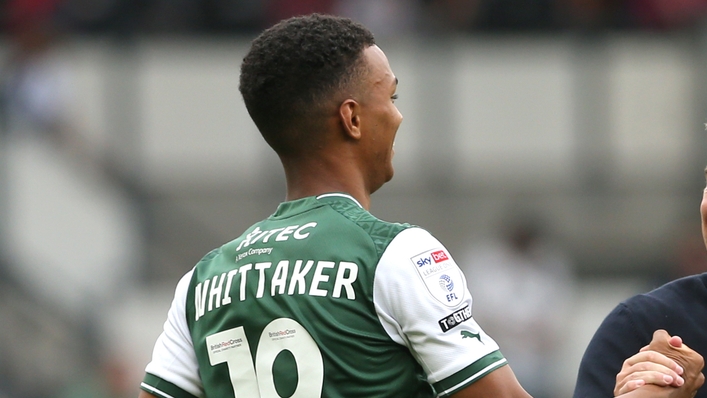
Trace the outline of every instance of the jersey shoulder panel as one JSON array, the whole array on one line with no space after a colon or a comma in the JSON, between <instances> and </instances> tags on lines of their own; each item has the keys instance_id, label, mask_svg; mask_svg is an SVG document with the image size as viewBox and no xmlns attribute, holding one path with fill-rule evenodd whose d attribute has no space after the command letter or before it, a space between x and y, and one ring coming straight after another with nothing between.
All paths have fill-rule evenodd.
<instances>
[{"instance_id":1,"label":"jersey shoulder panel","mask_svg":"<svg viewBox=\"0 0 707 398\"><path fill-rule=\"evenodd\" d=\"M344 217L355 224L370 236L375 246L377 255L381 256L392 240L396 236L404 230L413 227L407 223L397 223L384 221L379 219L363 208L357 202L337 200L339 201L328 201L329 206ZM320 199L321 202L327 199Z\"/></svg>"}]
</instances>

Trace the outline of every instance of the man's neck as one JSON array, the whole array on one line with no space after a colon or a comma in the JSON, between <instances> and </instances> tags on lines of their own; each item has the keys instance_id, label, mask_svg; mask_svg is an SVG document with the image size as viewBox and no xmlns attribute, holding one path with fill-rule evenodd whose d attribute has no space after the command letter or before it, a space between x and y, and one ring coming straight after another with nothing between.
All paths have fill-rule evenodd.
<instances>
[{"instance_id":1,"label":"man's neck","mask_svg":"<svg viewBox=\"0 0 707 398\"><path fill-rule=\"evenodd\" d=\"M365 210L370 208L370 193L367 189L362 173L345 162L337 161L328 161L321 159L293 162L282 159L287 183L286 201L294 200L311 196L316 196L327 193L338 192L345 193L355 198Z\"/></svg>"}]
</instances>

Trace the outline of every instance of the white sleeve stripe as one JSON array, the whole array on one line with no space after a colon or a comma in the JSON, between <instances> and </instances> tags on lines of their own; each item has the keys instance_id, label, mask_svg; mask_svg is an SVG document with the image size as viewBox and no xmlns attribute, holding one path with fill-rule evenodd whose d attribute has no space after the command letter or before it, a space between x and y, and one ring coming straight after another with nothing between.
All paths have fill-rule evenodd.
<instances>
[{"instance_id":1,"label":"white sleeve stripe","mask_svg":"<svg viewBox=\"0 0 707 398\"><path fill-rule=\"evenodd\" d=\"M155 394L159 395L160 397L167 398L174 398L174 397L155 388L143 382L142 381L141 386L141 387L147 390L154 395Z\"/></svg>"},{"instance_id":2,"label":"white sleeve stripe","mask_svg":"<svg viewBox=\"0 0 707 398\"><path fill-rule=\"evenodd\" d=\"M437 394L437 398L438 397L446 396L460 387L474 380L483 376L488 372L493 369L498 367L506 363L508 361L504 358L503 358L489 365L478 372L459 383L453 386L448 389Z\"/></svg>"}]
</instances>

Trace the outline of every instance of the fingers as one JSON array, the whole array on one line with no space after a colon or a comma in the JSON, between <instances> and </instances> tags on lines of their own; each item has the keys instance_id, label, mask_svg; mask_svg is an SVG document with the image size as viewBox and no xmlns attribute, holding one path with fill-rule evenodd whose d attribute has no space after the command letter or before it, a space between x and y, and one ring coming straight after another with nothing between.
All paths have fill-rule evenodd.
<instances>
[{"instance_id":1,"label":"fingers","mask_svg":"<svg viewBox=\"0 0 707 398\"><path fill-rule=\"evenodd\" d=\"M639 364L642 364L634 370L658 370L665 369L672 372L671 374L682 375L684 370L677 362L658 352L650 350L640 352L625 360L622 368L622 372Z\"/></svg>"},{"instance_id":2,"label":"fingers","mask_svg":"<svg viewBox=\"0 0 707 398\"><path fill-rule=\"evenodd\" d=\"M678 336L672 336L669 340L669 344L674 347L677 348L678 348L682 347L683 343L682 339Z\"/></svg>"},{"instance_id":3,"label":"fingers","mask_svg":"<svg viewBox=\"0 0 707 398\"><path fill-rule=\"evenodd\" d=\"M654 330L652 342L663 341L668 341L671 337L666 330L660 329L659 329L655 331Z\"/></svg>"},{"instance_id":4,"label":"fingers","mask_svg":"<svg viewBox=\"0 0 707 398\"><path fill-rule=\"evenodd\" d=\"M658 370L654 370L636 371L629 374L621 381L617 383L617 388L624 393L641 386L645 384L653 384L659 386L669 386L678 387L684 385L684 379L666 368Z\"/></svg>"},{"instance_id":5,"label":"fingers","mask_svg":"<svg viewBox=\"0 0 707 398\"><path fill-rule=\"evenodd\" d=\"M696 378L695 383L695 389L699 389L703 385L705 381L705 377L703 373L699 373Z\"/></svg>"},{"instance_id":6,"label":"fingers","mask_svg":"<svg viewBox=\"0 0 707 398\"><path fill-rule=\"evenodd\" d=\"M640 380L632 380L627 382L624 386L619 389L614 391L614 396L616 396L617 397L632 391L646 384L644 381L639 379Z\"/></svg>"},{"instance_id":7,"label":"fingers","mask_svg":"<svg viewBox=\"0 0 707 398\"><path fill-rule=\"evenodd\" d=\"M687 345L683 343L681 338L677 336L669 336L665 330L658 330L654 332L653 338L649 345L649 350L643 352L653 351L660 352L684 367L686 372L688 372L692 375L700 371L704 365L703 358L696 352Z\"/></svg>"},{"instance_id":8,"label":"fingers","mask_svg":"<svg viewBox=\"0 0 707 398\"><path fill-rule=\"evenodd\" d=\"M616 383L614 391L615 396L627 393L636 389L646 384L651 384L659 386L670 386L677 387L682 386L685 382L682 376L684 370L676 363L671 359L655 351L643 351L627 359L624 363L621 371L616 377Z\"/></svg>"},{"instance_id":9,"label":"fingers","mask_svg":"<svg viewBox=\"0 0 707 398\"><path fill-rule=\"evenodd\" d=\"M622 380L618 381L617 382L614 392L615 396L618 396L634 390L646 384L650 384L662 387L670 386L673 387L680 387L685 383L682 377L674 376L656 371L646 371L642 372L636 372L630 374ZM620 374L617 378L622 376Z\"/></svg>"}]
</instances>

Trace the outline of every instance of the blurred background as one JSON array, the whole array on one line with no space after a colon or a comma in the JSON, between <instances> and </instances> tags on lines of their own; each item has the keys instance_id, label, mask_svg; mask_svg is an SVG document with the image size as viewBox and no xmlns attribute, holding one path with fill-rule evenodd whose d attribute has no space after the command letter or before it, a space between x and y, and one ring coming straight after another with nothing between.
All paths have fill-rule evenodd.
<instances>
[{"instance_id":1,"label":"blurred background","mask_svg":"<svg viewBox=\"0 0 707 398\"><path fill-rule=\"evenodd\" d=\"M400 81L398 106L405 118L396 141L396 177L372 197L372 212L381 218L422 225L444 242L466 274L475 302L475 317L499 342L523 385L537 398L559 398L571 395L580 356L600 321L621 300L683 275L707 271L707 258L700 235L699 206L707 161L707 0L0 0L0 398L79 397L113 398L134 397L178 281L207 251L238 236L246 227L270 214L284 197L284 181L278 159L262 141L243 106L238 89L239 66L251 39L260 31L282 18L314 11L349 16L367 25L376 35Z\"/></svg>"}]
</instances>

